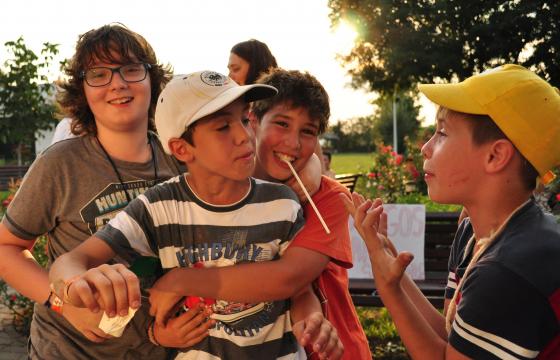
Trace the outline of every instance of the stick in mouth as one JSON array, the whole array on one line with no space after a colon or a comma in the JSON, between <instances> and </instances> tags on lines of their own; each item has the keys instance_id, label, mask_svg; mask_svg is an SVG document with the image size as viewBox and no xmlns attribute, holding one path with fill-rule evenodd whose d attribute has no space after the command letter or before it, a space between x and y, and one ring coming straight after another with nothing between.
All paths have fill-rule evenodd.
<instances>
[{"instance_id":1,"label":"stick in mouth","mask_svg":"<svg viewBox=\"0 0 560 360\"><path fill-rule=\"evenodd\" d=\"M323 227L327 234L330 234L330 231L324 220L310 196L302 182L297 174L290 161L284 156L279 156L279 158L283 161L287 163L290 169L303 191L312 207L319 219Z\"/></svg>"}]
</instances>

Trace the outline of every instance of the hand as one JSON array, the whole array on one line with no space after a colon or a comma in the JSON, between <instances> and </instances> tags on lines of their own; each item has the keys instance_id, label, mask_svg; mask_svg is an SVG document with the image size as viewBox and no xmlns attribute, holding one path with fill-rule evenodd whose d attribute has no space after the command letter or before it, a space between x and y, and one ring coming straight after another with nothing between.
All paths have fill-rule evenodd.
<instances>
[{"instance_id":1,"label":"hand","mask_svg":"<svg viewBox=\"0 0 560 360\"><path fill-rule=\"evenodd\" d=\"M210 328L214 327L216 321L208 318L212 312L201 303L198 307L185 312L176 317L170 318L165 325L156 323L154 325L154 336L157 342L161 345L167 347L185 348L195 345L207 336Z\"/></svg>"},{"instance_id":2,"label":"hand","mask_svg":"<svg viewBox=\"0 0 560 360\"><path fill-rule=\"evenodd\" d=\"M388 237L388 220L386 212L381 212L378 232L383 236L384 244L387 251L389 251L392 255L396 257L399 253L392 242ZM341 194L344 204L347 210L351 216L355 219L355 215L356 209L366 201L364 197L360 194L355 192L352 195L352 200L348 199L348 197L343 194ZM372 205L373 207L380 206L382 203L381 199L376 199ZM363 236L360 232L360 234L363 239Z\"/></svg>"},{"instance_id":3,"label":"hand","mask_svg":"<svg viewBox=\"0 0 560 360\"><path fill-rule=\"evenodd\" d=\"M105 333L98 327L103 313L94 313L87 309L74 307L70 304L65 304L62 309L62 316L76 329L85 337L91 341L96 343L100 343L108 339L112 338L112 336Z\"/></svg>"},{"instance_id":4,"label":"hand","mask_svg":"<svg viewBox=\"0 0 560 360\"><path fill-rule=\"evenodd\" d=\"M299 343L303 346L310 344L313 344L312 348L314 352L318 354L320 359L325 359L336 360L341 358L344 351L344 347L338 336L336 329L332 325L320 312L314 312L306 317L306 318L295 323L292 328L294 334Z\"/></svg>"},{"instance_id":5,"label":"hand","mask_svg":"<svg viewBox=\"0 0 560 360\"><path fill-rule=\"evenodd\" d=\"M381 216L383 209L381 201L377 198L373 203L370 199L365 201L357 194L353 194L352 200L353 200L355 227L364 240L368 249L373 274L380 292L384 290L400 285L400 281L407 267L413 259L413 255L408 252L397 253L393 246L392 249L388 247L389 241L380 231L384 226L381 220ZM347 204L347 209L350 205L351 204Z\"/></svg>"},{"instance_id":6,"label":"hand","mask_svg":"<svg viewBox=\"0 0 560 360\"><path fill-rule=\"evenodd\" d=\"M311 196L319 190L321 182L321 162L317 155L313 154L309 159L306 164L304 168L297 173L300 178L306 189ZM294 176L292 176L284 183L287 185L296 193L299 199L302 204L308 201L307 197Z\"/></svg>"},{"instance_id":7,"label":"hand","mask_svg":"<svg viewBox=\"0 0 560 360\"><path fill-rule=\"evenodd\" d=\"M165 324L168 318L174 315L178 304L184 296L182 296L172 292L162 291L155 285L149 290L150 294L149 298L150 304L150 315L155 317L156 324L161 325Z\"/></svg>"},{"instance_id":8,"label":"hand","mask_svg":"<svg viewBox=\"0 0 560 360\"><path fill-rule=\"evenodd\" d=\"M118 314L124 316L128 314L129 307L136 309L140 307L140 287L138 278L122 264L118 264L112 265L104 264L100 266L89 270L75 280L69 285L68 292L70 303L79 307L84 306L95 313L102 309L106 312L109 317L113 317Z\"/></svg>"}]
</instances>

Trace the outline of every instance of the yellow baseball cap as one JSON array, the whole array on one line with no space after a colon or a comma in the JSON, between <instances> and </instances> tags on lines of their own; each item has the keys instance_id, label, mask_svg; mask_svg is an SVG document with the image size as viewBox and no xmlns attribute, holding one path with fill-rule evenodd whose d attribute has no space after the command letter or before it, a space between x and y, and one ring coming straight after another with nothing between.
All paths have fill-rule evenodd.
<instances>
[{"instance_id":1,"label":"yellow baseball cap","mask_svg":"<svg viewBox=\"0 0 560 360\"><path fill-rule=\"evenodd\" d=\"M473 76L459 83L447 84L419 84L419 90L435 103L455 111L472 114L489 115L497 125L522 154L535 168L539 173L542 182L546 184L554 179L554 175L550 170L560 164L560 91L532 72L522 66L511 64L507 64Z\"/></svg>"}]
</instances>

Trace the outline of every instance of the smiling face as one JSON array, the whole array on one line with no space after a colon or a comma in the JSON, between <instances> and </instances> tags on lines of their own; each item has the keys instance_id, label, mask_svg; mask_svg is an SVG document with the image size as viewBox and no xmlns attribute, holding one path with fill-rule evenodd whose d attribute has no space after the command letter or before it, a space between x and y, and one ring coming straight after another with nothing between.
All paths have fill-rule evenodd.
<instances>
[{"instance_id":1,"label":"smiling face","mask_svg":"<svg viewBox=\"0 0 560 360\"><path fill-rule=\"evenodd\" d=\"M148 123L148 113L150 105L151 95L150 75L148 73L145 79L139 82L129 83L122 79L119 73L117 72L113 74L112 82L104 86L96 87L89 86L85 81L83 83L85 95L89 106L94 116L98 132L102 132L107 129L113 131L130 131L139 127L147 129ZM115 68L124 64L121 63L106 63L95 59L88 68L99 67L104 67Z\"/></svg>"},{"instance_id":2,"label":"smiling face","mask_svg":"<svg viewBox=\"0 0 560 360\"><path fill-rule=\"evenodd\" d=\"M230 55L227 67L228 67L229 72L228 76L235 81L238 85L245 85L245 81L246 81L250 66L249 62L234 53L230 53Z\"/></svg>"},{"instance_id":3,"label":"smiling face","mask_svg":"<svg viewBox=\"0 0 560 360\"><path fill-rule=\"evenodd\" d=\"M274 181L284 181L292 176L289 166L280 158L284 157L289 159L296 171L301 170L313 153L316 145L319 131L319 121L311 118L306 108L298 107L294 108L285 103L279 103L268 111L256 125L257 161L256 177Z\"/></svg>"},{"instance_id":4,"label":"smiling face","mask_svg":"<svg viewBox=\"0 0 560 360\"><path fill-rule=\"evenodd\" d=\"M436 132L423 147L425 180L428 187L428 194L432 200L441 203L465 204L479 188L481 183L481 178L484 174L484 162L486 145L475 145L472 139L472 126L467 118L459 114L451 115L448 111L438 111Z\"/></svg>"},{"instance_id":5,"label":"smiling face","mask_svg":"<svg viewBox=\"0 0 560 360\"><path fill-rule=\"evenodd\" d=\"M244 180L251 176L255 167L254 133L247 117L248 105L240 99L218 111L197 121L192 136L192 145L185 142L188 152L188 158L178 158L186 162L190 172L200 179L207 179L220 177L236 181Z\"/></svg>"}]
</instances>

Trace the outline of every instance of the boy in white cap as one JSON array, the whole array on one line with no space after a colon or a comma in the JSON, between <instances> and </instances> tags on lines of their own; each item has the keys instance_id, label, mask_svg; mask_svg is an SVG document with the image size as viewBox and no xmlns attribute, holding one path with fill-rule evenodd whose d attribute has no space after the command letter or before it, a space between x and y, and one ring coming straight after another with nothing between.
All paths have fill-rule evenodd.
<instances>
[{"instance_id":1,"label":"boy in white cap","mask_svg":"<svg viewBox=\"0 0 560 360\"><path fill-rule=\"evenodd\" d=\"M222 267L246 262L274 260L282 254L304 223L302 209L295 194L287 186L257 180L251 177L255 167L254 133L247 118L248 105L252 101L272 96L276 93L275 87L259 84L240 86L220 73L205 71L174 78L161 93L156 110L156 124L165 151L187 164L189 172L151 189L134 201L119 215L83 244L58 260L51 269L50 276L56 292L75 305L83 305L95 311L102 308L110 315L126 313L128 307L137 308L140 296L138 279L122 265L95 267L118 255L130 264L140 256L159 257L164 270L179 267ZM213 300L208 302L212 310L210 323L192 331L200 333L201 342L180 352L176 359L300 359L306 356L292 333L288 300L248 303ZM307 304L311 301L306 296L312 291L306 291L295 300ZM157 335L149 325L150 338L157 344ZM303 320L303 312L298 310L299 316L294 321ZM209 336L205 337L206 327L210 327ZM319 302L314 299L320 312Z\"/></svg>"},{"instance_id":2,"label":"boy in white cap","mask_svg":"<svg viewBox=\"0 0 560 360\"><path fill-rule=\"evenodd\" d=\"M462 222L456 234L449 261L449 282L446 289L445 318L433 308L403 272L412 259L411 254L391 251L379 229L383 209L380 201L365 201L354 195L356 226L367 244L373 271L381 298L393 317L400 335L410 355L416 359L560 359L560 226L552 216L541 211L531 196L539 178L544 184L554 178L550 170L560 164L560 92L531 71L517 65L504 65L467 79L461 83L420 85L419 90L439 106L436 132L423 148L425 177L430 198L436 202L462 204L471 216Z\"/></svg>"}]
</instances>

